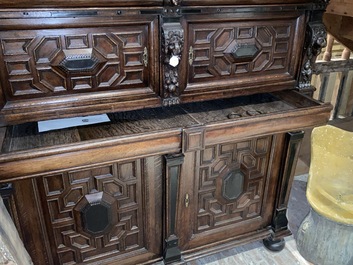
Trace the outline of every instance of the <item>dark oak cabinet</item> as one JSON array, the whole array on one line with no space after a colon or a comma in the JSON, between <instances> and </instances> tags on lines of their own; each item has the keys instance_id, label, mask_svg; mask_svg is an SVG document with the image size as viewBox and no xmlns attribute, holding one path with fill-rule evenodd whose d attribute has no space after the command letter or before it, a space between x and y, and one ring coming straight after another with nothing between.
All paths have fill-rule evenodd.
<instances>
[{"instance_id":1,"label":"dark oak cabinet","mask_svg":"<svg viewBox=\"0 0 353 265\"><path fill-rule=\"evenodd\" d=\"M288 200L303 129L326 124L332 107L310 98L311 65L325 42L325 30L320 20L327 3L323 1L296 0L284 1L274 0L238 1L218 0L126 1L16 1L0 1L0 116L1 120L0 191L27 250L36 265L111 264L151 264L159 261L182 263L244 243L265 239L268 245L283 245L282 238L290 234L286 213ZM65 117L82 116L107 112L111 122L38 133L37 121Z\"/></svg>"}]
</instances>

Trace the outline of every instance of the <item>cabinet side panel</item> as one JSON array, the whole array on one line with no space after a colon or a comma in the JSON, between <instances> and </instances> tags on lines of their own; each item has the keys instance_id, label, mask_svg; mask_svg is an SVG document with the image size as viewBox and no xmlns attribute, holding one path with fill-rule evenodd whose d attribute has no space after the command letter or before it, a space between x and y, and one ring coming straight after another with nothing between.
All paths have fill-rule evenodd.
<instances>
[{"instance_id":1,"label":"cabinet side panel","mask_svg":"<svg viewBox=\"0 0 353 265\"><path fill-rule=\"evenodd\" d=\"M36 184L32 178L27 180L17 181L13 183L15 191L13 195L16 206L16 213L19 217L17 221L17 224L20 228L21 237L28 252L31 257L34 264L41 264L49 265L53 264L50 248L48 240L48 236L43 218L45 218L45 215L42 210L38 196Z\"/></svg>"}]
</instances>

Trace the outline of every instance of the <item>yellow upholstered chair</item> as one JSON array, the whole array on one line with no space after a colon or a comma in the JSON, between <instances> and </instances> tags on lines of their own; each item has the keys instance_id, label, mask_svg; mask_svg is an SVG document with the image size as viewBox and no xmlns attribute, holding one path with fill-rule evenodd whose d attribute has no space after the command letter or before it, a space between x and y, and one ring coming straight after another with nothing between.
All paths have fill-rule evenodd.
<instances>
[{"instance_id":1,"label":"yellow upholstered chair","mask_svg":"<svg viewBox=\"0 0 353 265\"><path fill-rule=\"evenodd\" d=\"M353 265L353 132L349 132L332 126L327 125L313 129L311 147L312 153L307 190L307 198L311 208L309 215L303 221L299 229L297 237L297 247L302 256L311 262L317 265Z\"/></svg>"}]
</instances>

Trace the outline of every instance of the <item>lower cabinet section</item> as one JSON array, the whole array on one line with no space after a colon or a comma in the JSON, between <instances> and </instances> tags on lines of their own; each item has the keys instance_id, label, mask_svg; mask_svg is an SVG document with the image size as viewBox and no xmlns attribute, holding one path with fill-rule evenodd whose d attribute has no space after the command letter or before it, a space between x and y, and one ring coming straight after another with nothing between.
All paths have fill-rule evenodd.
<instances>
[{"instance_id":1,"label":"lower cabinet section","mask_svg":"<svg viewBox=\"0 0 353 265\"><path fill-rule=\"evenodd\" d=\"M135 111L113 116L110 124L97 125L41 134L35 132L34 124L18 125L7 128L0 157L0 182L11 184L2 186L1 193L25 245L35 264L41 265L108 264L151 264L162 260L166 263L184 262L255 240L267 239L267 245L274 243L281 245L281 239L290 233L287 226L286 210L297 156L303 134L301 128L324 124L329 117L330 106L320 104L297 93L280 93L267 96L254 96L208 103L175 106L167 109Z\"/></svg>"},{"instance_id":2,"label":"lower cabinet section","mask_svg":"<svg viewBox=\"0 0 353 265\"><path fill-rule=\"evenodd\" d=\"M285 134L279 134L211 145L206 145L204 149L187 152L182 155L159 155L125 160L35 177L13 182L14 192L12 197L17 224L21 229L23 238L36 264L135 264L156 260L163 255L165 260L170 262L195 258L205 255L205 247L218 250L237 244L234 238L245 242L274 235L273 215L278 205L278 196L288 190L279 188L279 178L282 174L285 157ZM279 229L289 235L286 221Z\"/></svg>"}]
</instances>

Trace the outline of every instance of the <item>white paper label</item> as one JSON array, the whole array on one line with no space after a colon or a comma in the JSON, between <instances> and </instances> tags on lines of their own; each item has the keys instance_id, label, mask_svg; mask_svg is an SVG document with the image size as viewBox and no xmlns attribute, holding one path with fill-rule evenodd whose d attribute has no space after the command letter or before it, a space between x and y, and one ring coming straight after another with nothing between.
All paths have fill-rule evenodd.
<instances>
[{"instance_id":1,"label":"white paper label","mask_svg":"<svg viewBox=\"0 0 353 265\"><path fill-rule=\"evenodd\" d=\"M101 123L106 122L110 122L110 120L107 114L103 114L99 115L95 115L79 117L69 118L59 119L44 121L39 121L38 124L38 128L39 132L43 132L52 130L56 130L60 129L87 125Z\"/></svg>"}]
</instances>

